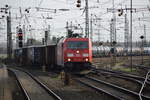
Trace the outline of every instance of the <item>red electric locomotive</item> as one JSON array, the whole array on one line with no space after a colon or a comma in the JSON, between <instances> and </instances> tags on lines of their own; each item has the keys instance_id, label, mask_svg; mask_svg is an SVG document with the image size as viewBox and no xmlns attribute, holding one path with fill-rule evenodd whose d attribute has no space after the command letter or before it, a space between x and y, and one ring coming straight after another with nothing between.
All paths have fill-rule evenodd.
<instances>
[{"instance_id":1,"label":"red electric locomotive","mask_svg":"<svg viewBox=\"0 0 150 100\"><path fill-rule=\"evenodd\" d=\"M91 39L85 38L61 38L57 44L57 45L39 46L35 46L23 48L22 49L21 48L22 52L18 52L20 51L16 49L15 52L15 59L24 59L27 61L20 62L19 60L15 61L22 64L20 65L27 65L36 66L41 66L46 65L48 69L58 69L56 68L61 69L63 66L63 68L72 69L86 69L90 67L92 63L92 44L90 40Z\"/></svg>"},{"instance_id":2,"label":"red electric locomotive","mask_svg":"<svg viewBox=\"0 0 150 100\"><path fill-rule=\"evenodd\" d=\"M61 39L57 45L57 65L69 68L78 69L84 69L91 66L92 60L92 44L89 38L64 38L66 39Z\"/></svg>"}]
</instances>

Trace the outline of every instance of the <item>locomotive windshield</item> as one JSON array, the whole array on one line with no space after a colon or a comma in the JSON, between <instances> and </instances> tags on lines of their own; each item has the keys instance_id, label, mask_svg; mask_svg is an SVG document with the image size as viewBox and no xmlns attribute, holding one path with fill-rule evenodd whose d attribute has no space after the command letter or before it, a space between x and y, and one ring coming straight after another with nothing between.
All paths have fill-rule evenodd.
<instances>
[{"instance_id":1,"label":"locomotive windshield","mask_svg":"<svg viewBox=\"0 0 150 100\"><path fill-rule=\"evenodd\" d=\"M67 43L67 47L70 49L87 49L88 47L88 41L68 41Z\"/></svg>"}]
</instances>

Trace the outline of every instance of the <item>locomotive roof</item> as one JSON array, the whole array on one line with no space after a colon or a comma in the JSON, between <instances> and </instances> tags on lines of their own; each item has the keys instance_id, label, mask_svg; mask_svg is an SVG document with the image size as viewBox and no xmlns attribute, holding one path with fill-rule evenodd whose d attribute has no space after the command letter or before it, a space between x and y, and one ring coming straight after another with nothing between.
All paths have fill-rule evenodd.
<instances>
[{"instance_id":1,"label":"locomotive roof","mask_svg":"<svg viewBox=\"0 0 150 100\"><path fill-rule=\"evenodd\" d=\"M86 41L90 39L88 38L61 38L57 44L62 43L64 43L66 41Z\"/></svg>"},{"instance_id":2,"label":"locomotive roof","mask_svg":"<svg viewBox=\"0 0 150 100\"><path fill-rule=\"evenodd\" d=\"M86 41L84 40L89 40L89 38L67 38L66 41L77 40Z\"/></svg>"}]
</instances>

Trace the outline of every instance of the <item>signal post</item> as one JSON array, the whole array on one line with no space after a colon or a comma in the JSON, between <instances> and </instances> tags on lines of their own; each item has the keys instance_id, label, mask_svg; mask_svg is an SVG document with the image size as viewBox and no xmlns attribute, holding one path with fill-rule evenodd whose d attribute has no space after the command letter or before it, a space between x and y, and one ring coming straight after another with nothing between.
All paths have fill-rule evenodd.
<instances>
[{"instance_id":1,"label":"signal post","mask_svg":"<svg viewBox=\"0 0 150 100\"><path fill-rule=\"evenodd\" d=\"M23 36L22 29L20 27L18 30L17 36L18 34L18 47L21 48L23 47Z\"/></svg>"}]
</instances>

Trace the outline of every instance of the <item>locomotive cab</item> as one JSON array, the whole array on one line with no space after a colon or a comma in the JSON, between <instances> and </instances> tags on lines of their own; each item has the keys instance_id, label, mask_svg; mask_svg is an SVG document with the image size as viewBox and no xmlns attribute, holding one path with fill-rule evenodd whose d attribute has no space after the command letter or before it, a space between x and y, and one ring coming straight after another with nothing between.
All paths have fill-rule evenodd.
<instances>
[{"instance_id":1,"label":"locomotive cab","mask_svg":"<svg viewBox=\"0 0 150 100\"><path fill-rule=\"evenodd\" d=\"M69 38L65 39L62 39L58 45L57 48L58 51L57 52L58 55L57 56L58 61L57 64L68 68L68 67L72 69L72 68L75 69L82 69L89 68L91 66L92 58L92 45L90 39L86 38Z\"/></svg>"}]
</instances>

